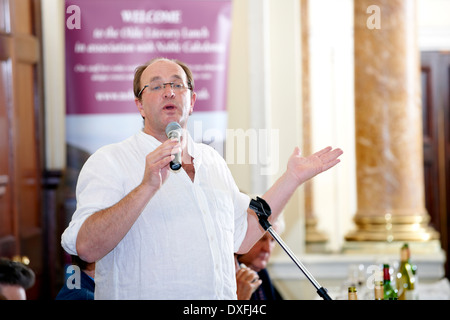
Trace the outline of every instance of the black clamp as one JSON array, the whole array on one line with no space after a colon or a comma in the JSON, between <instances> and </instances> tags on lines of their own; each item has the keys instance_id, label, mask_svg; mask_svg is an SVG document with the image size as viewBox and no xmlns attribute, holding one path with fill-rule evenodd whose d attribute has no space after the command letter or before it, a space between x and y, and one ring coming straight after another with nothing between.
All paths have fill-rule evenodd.
<instances>
[{"instance_id":1,"label":"black clamp","mask_svg":"<svg viewBox=\"0 0 450 320\"><path fill-rule=\"evenodd\" d=\"M271 225L268 220L268 219L271 214L271 209L270 207L265 200L259 197L256 197L256 201L255 199L251 199L249 207L255 212L259 220L260 225L262 226L265 231L267 231L271 226Z\"/></svg>"}]
</instances>

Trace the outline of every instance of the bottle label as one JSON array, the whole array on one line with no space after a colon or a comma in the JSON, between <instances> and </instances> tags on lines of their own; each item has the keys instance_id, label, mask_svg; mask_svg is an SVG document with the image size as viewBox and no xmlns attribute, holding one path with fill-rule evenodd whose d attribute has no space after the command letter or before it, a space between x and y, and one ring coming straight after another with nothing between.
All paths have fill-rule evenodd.
<instances>
[{"instance_id":1,"label":"bottle label","mask_svg":"<svg viewBox=\"0 0 450 320\"><path fill-rule=\"evenodd\" d=\"M358 300L357 297L357 293L355 292L349 292L348 295L348 300Z\"/></svg>"}]
</instances>

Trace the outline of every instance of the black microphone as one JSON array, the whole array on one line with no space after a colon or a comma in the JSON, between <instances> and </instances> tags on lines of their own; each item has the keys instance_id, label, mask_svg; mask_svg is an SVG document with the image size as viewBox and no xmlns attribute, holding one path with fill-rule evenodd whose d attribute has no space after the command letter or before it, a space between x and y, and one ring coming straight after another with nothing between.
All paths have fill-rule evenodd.
<instances>
[{"instance_id":1,"label":"black microphone","mask_svg":"<svg viewBox=\"0 0 450 320\"><path fill-rule=\"evenodd\" d=\"M180 142L181 135L182 133L182 129L180 125L176 122L172 122L167 125L167 126L165 130L166 134L169 139L177 139L178 142ZM170 162L170 168L173 170L178 170L180 169L182 165L181 156L181 152L174 154L175 158Z\"/></svg>"}]
</instances>

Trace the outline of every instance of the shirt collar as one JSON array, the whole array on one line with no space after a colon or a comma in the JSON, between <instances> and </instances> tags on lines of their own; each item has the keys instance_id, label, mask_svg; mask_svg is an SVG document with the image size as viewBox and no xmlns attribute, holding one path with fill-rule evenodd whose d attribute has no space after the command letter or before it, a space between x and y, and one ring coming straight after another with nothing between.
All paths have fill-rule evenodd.
<instances>
[{"instance_id":1,"label":"shirt collar","mask_svg":"<svg viewBox=\"0 0 450 320\"><path fill-rule=\"evenodd\" d=\"M198 143L194 142L189 132L187 130L186 134L187 142L187 151L189 155L193 158L193 162L195 166L199 166L201 163L201 150L198 145Z\"/></svg>"}]
</instances>

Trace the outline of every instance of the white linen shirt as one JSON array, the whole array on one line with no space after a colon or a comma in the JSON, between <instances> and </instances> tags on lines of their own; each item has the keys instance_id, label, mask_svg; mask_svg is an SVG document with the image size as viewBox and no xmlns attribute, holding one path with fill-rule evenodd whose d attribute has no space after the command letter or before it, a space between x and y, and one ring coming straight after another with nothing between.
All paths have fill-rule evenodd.
<instances>
[{"instance_id":1,"label":"white linen shirt","mask_svg":"<svg viewBox=\"0 0 450 320\"><path fill-rule=\"evenodd\" d=\"M195 178L193 182L183 169L171 173L160 189L151 199L130 230L114 249L96 263L95 276L95 299L236 299L236 287L234 253L239 249L247 230L247 214L250 198L239 191L223 158L212 147L194 142L188 134L188 153L194 158ZM119 143L102 147L87 160L80 173L76 187L77 207L69 225L62 235L62 246L70 254L77 255L76 242L78 231L85 220L94 213L115 204L142 182L146 155L162 143L142 131Z\"/></svg>"}]
</instances>

